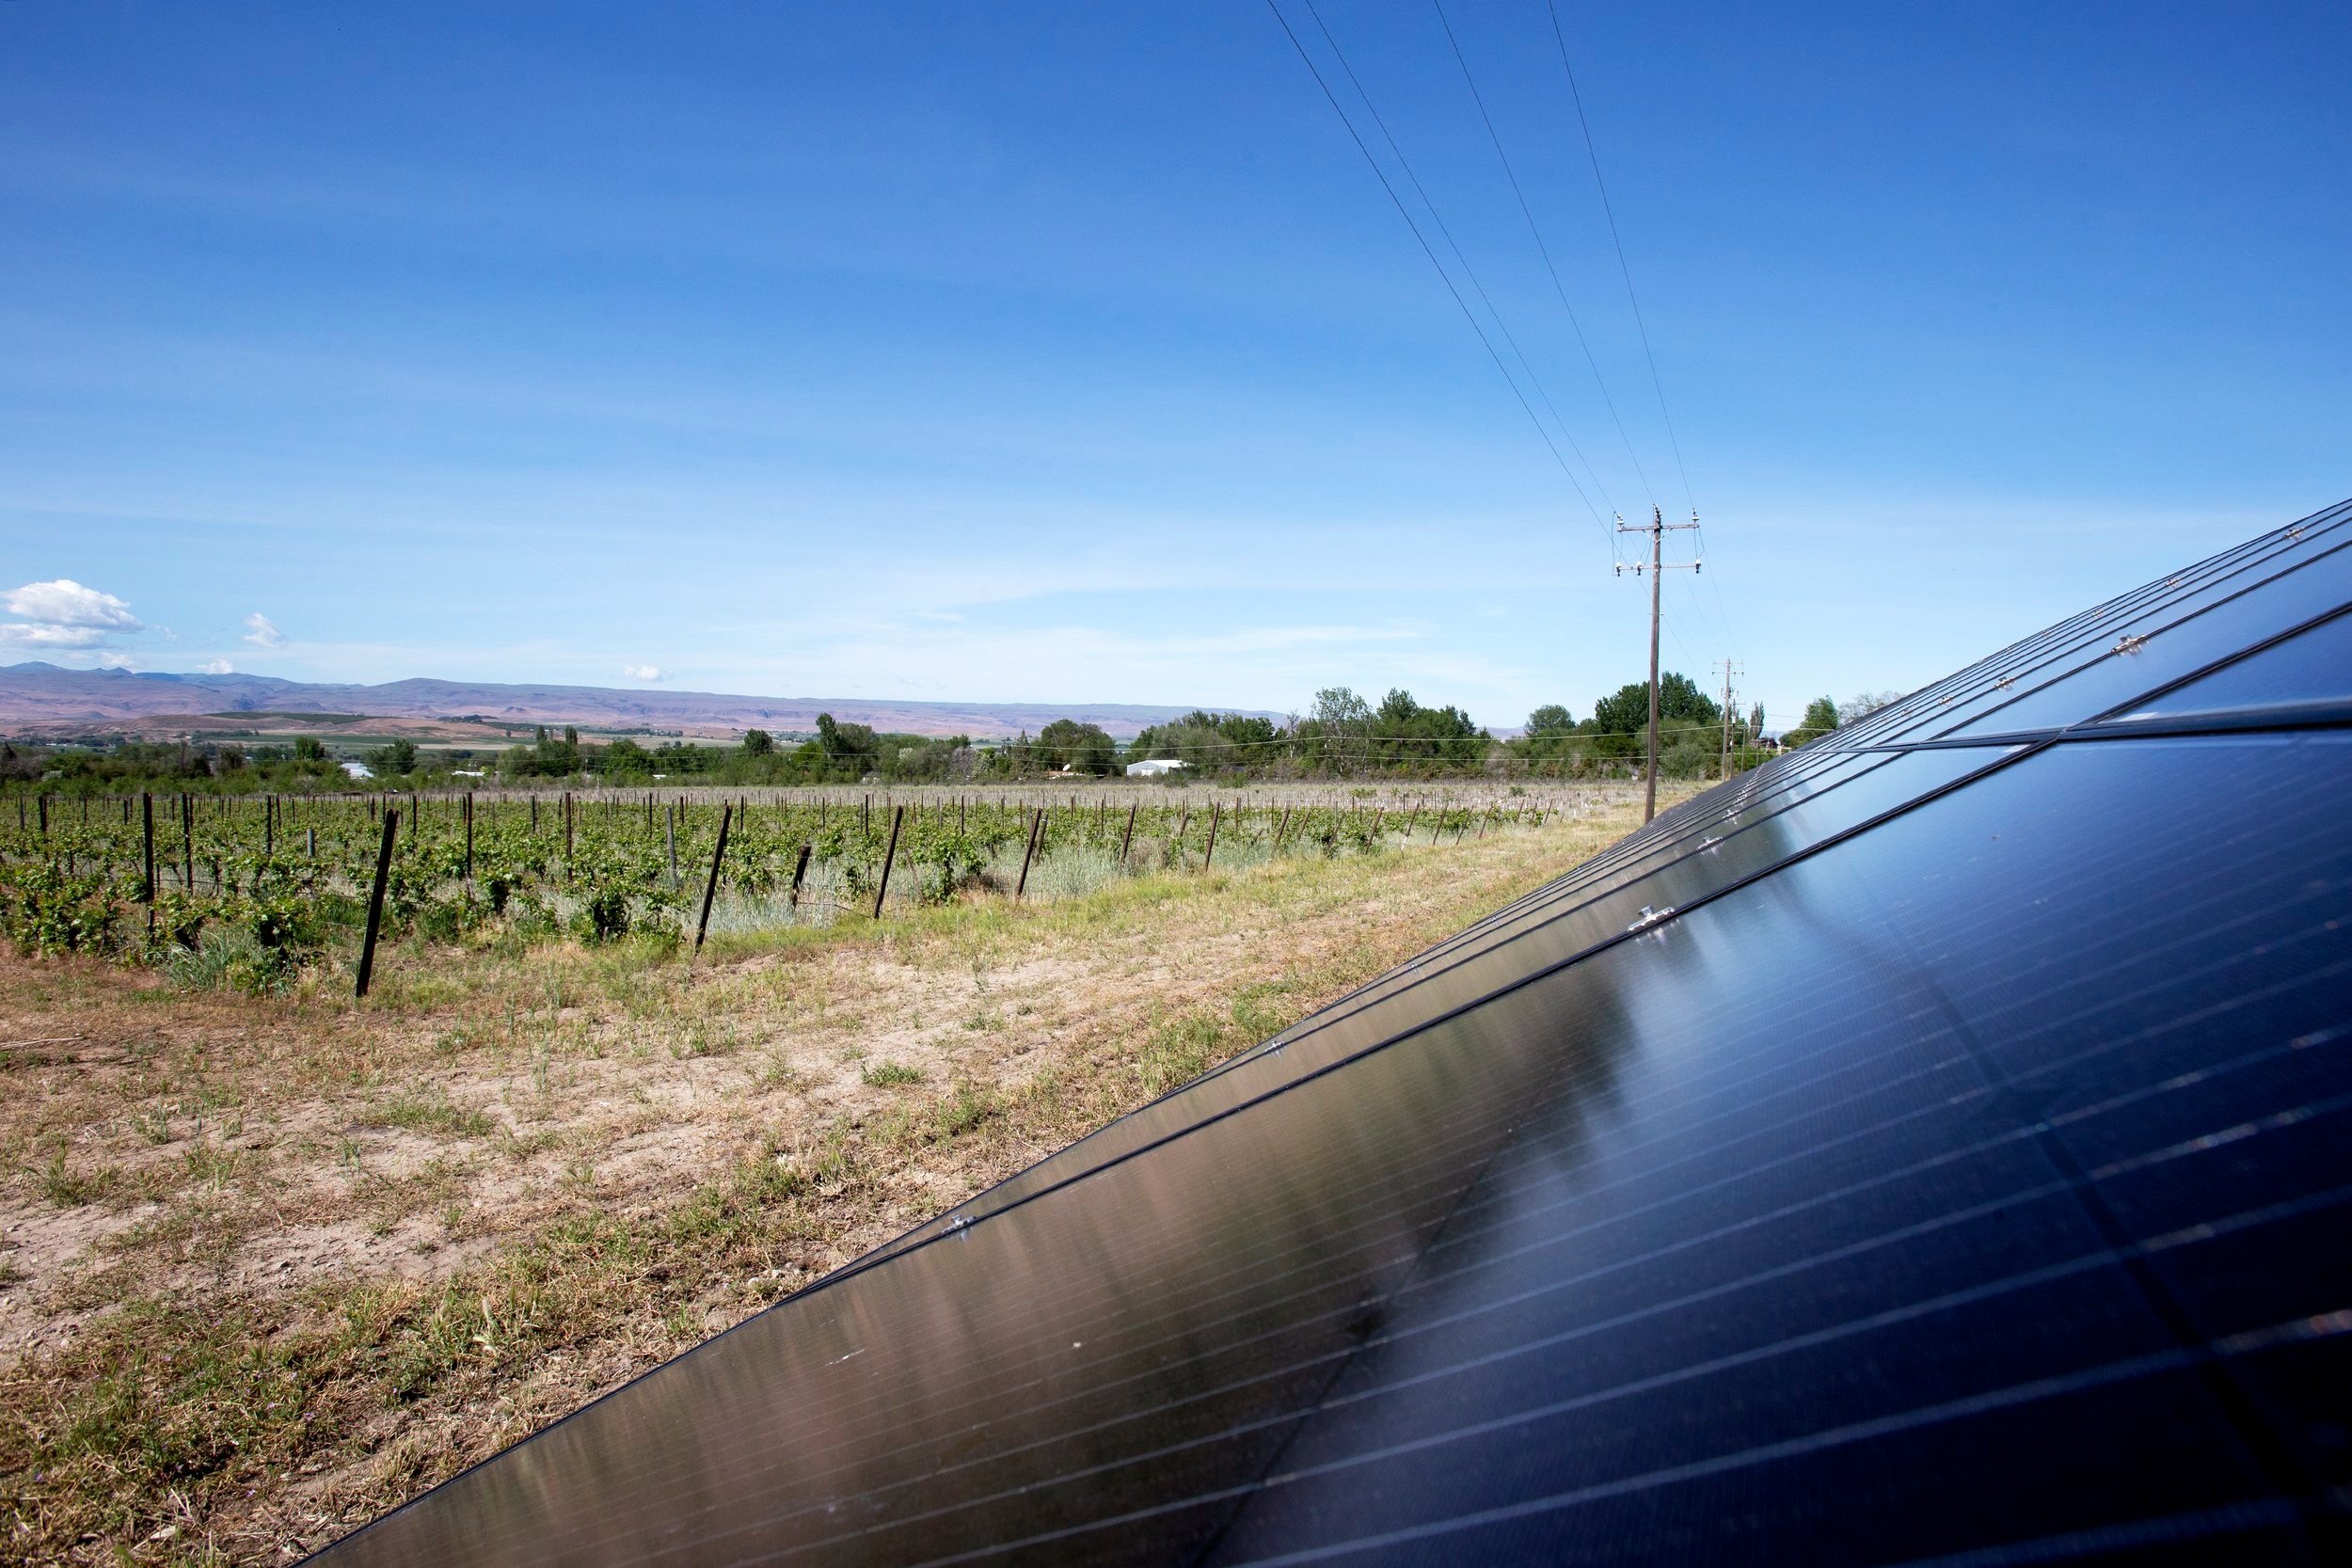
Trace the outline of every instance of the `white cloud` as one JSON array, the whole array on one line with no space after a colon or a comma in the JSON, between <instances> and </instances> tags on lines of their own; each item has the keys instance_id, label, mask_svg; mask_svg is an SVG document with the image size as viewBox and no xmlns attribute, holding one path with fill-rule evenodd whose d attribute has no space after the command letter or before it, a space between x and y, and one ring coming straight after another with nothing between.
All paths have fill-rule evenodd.
<instances>
[{"instance_id":1,"label":"white cloud","mask_svg":"<svg viewBox=\"0 0 2352 1568\"><path fill-rule=\"evenodd\" d=\"M114 595L91 589L72 580L64 578L27 584L6 594L7 612L28 621L57 626L129 632L142 629L126 602Z\"/></svg>"},{"instance_id":2,"label":"white cloud","mask_svg":"<svg viewBox=\"0 0 2352 1568\"><path fill-rule=\"evenodd\" d=\"M625 664L621 670L625 677L633 680L647 682L658 682L663 678L664 673L660 667L653 664Z\"/></svg>"},{"instance_id":3,"label":"white cloud","mask_svg":"<svg viewBox=\"0 0 2352 1568\"><path fill-rule=\"evenodd\" d=\"M201 673L213 675L223 675L235 673L232 663L225 658L215 658L205 663L201 668Z\"/></svg>"},{"instance_id":4,"label":"white cloud","mask_svg":"<svg viewBox=\"0 0 2352 1568\"><path fill-rule=\"evenodd\" d=\"M53 649L94 647L104 643L107 634L102 628L49 624L0 623L0 644Z\"/></svg>"},{"instance_id":5,"label":"white cloud","mask_svg":"<svg viewBox=\"0 0 2352 1568\"><path fill-rule=\"evenodd\" d=\"M100 668L113 670L130 670L135 668L131 656L119 652L103 652L97 657L97 663Z\"/></svg>"},{"instance_id":6,"label":"white cloud","mask_svg":"<svg viewBox=\"0 0 2352 1568\"><path fill-rule=\"evenodd\" d=\"M0 602L18 621L0 625L0 646L49 649L79 649L104 646L114 633L135 633L143 628L124 600L69 579L62 578L26 584L8 592Z\"/></svg>"},{"instance_id":7,"label":"white cloud","mask_svg":"<svg viewBox=\"0 0 2352 1568\"><path fill-rule=\"evenodd\" d=\"M283 647L288 640L281 630L261 612L257 611L247 615L244 622L247 629L243 641L252 646L268 649Z\"/></svg>"}]
</instances>

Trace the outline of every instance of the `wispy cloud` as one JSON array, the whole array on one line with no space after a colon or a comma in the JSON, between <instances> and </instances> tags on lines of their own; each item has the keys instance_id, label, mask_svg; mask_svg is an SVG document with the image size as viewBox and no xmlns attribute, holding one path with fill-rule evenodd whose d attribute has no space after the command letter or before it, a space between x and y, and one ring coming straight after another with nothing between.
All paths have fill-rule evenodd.
<instances>
[{"instance_id":1,"label":"wispy cloud","mask_svg":"<svg viewBox=\"0 0 2352 1568\"><path fill-rule=\"evenodd\" d=\"M644 682L659 682L664 678L664 672L660 666L649 663L640 664L632 663L622 666L622 673L628 679Z\"/></svg>"},{"instance_id":2,"label":"wispy cloud","mask_svg":"<svg viewBox=\"0 0 2352 1568\"><path fill-rule=\"evenodd\" d=\"M245 617L244 623L247 629L243 640L246 644L264 649L275 649L284 647L288 640L283 632L262 613L256 611Z\"/></svg>"},{"instance_id":3,"label":"wispy cloud","mask_svg":"<svg viewBox=\"0 0 2352 1568\"><path fill-rule=\"evenodd\" d=\"M231 662L225 658L215 658L204 663L200 668L200 673L212 675L223 675L235 673Z\"/></svg>"}]
</instances>

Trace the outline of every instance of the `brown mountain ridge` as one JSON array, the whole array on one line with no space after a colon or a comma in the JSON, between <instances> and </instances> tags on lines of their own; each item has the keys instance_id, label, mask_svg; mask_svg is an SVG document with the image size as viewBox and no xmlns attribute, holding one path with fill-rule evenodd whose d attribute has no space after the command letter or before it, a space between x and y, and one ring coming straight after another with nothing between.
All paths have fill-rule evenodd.
<instances>
[{"instance_id":1,"label":"brown mountain ridge","mask_svg":"<svg viewBox=\"0 0 2352 1568\"><path fill-rule=\"evenodd\" d=\"M813 730L818 713L894 733L993 736L1036 731L1057 717L1095 723L1116 737L1129 738L1144 726L1190 712L1190 707L1106 703L1055 704L917 701L870 698L785 698L692 691L524 683L485 683L414 678L374 685L307 683L245 673L214 674L67 669L42 661L0 667L0 734L35 738L121 732L152 736L184 725L186 731L219 729L206 720L271 715L275 730L299 716L328 727L356 716L510 725L569 724L598 730L640 730L723 736L754 727L787 732Z\"/></svg>"}]
</instances>

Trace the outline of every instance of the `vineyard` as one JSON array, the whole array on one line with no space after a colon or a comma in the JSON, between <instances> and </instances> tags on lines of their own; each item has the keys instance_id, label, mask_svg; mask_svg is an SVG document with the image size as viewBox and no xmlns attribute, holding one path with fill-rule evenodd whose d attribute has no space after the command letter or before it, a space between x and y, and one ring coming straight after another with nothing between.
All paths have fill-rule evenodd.
<instances>
[{"instance_id":1,"label":"vineyard","mask_svg":"<svg viewBox=\"0 0 2352 1568\"><path fill-rule=\"evenodd\" d=\"M22 1561L283 1562L1293 1022L1599 849L1639 821L1640 794L1610 784L1513 795L1505 785L1180 787L1121 784L978 793L939 789L358 797L37 799L0 805L0 1557ZM388 813L394 824L369 1000L352 998Z\"/></svg>"},{"instance_id":2,"label":"vineyard","mask_svg":"<svg viewBox=\"0 0 2352 1568\"><path fill-rule=\"evenodd\" d=\"M1278 858L1358 856L1409 842L1438 843L1539 826L1548 816L1583 809L1590 792L1265 788L1224 793L1115 785L1068 791L1031 788L983 795L945 791L500 792L410 795L18 797L14 823L0 826L0 929L31 955L80 953L161 968L184 986L266 994L348 985L361 991L377 938L473 945L633 942L660 948L699 947L707 938L894 917L959 899L1057 900L1146 872L1232 869Z\"/></svg>"}]
</instances>

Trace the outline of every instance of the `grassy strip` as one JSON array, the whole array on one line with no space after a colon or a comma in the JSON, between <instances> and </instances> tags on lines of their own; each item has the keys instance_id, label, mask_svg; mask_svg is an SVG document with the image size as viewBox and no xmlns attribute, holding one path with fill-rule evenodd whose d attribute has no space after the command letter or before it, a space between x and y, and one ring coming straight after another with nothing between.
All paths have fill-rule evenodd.
<instances>
[{"instance_id":1,"label":"grassy strip","mask_svg":"<svg viewBox=\"0 0 2352 1568\"><path fill-rule=\"evenodd\" d=\"M9 1556L25 1560L258 1561L317 1544L820 1275L834 1262L1202 1071L1604 843L1628 824L1618 816L1462 851L1408 849L1327 862L1278 861L1229 874L1143 876L1060 904L943 906L882 927L860 924L716 942L692 969L649 945L537 949L524 964L498 953L436 951L360 1011L319 1002L217 1002L220 1021L274 1020L294 1041L242 1063L210 1037L177 1044L138 1068L119 1113L153 1146L184 1142L167 1180L56 1153L17 1180L58 1208L170 1196L161 1212L103 1243L107 1263L52 1290L61 1305L103 1306L70 1341L28 1354L0 1378L0 1524ZM975 1002L964 1030L1002 1028L982 976L1047 955L1105 951L1121 942L1165 955L1170 972L1221 977L1164 1010L1144 996L1052 1030L1021 1071L993 1080L869 1058L853 1074L864 1098L789 1133L750 1114L730 1120L698 1178L629 1206L598 1192L588 1148L569 1149L580 1174L549 1213L433 1279L349 1272L275 1291L236 1283L229 1270L245 1240L269 1225L279 1155L186 1132L167 1110L238 1118L264 1116L268 1096L350 1098L349 1125L453 1142L458 1151L396 1180L352 1170L352 1201L396 1217L464 1190L467 1164L567 1153L562 1132L505 1127L432 1073L527 1053L534 1075L556 1051L584 1058L661 1038L678 1063L743 1050L736 1022L762 1005L794 1019L827 1003L816 977L827 959L894 964L919 976L971 973ZM1217 957L1218 937L1358 916L1386 899L1408 910L1369 944L1350 942L1271 973L1262 954ZM70 979L40 983L81 1006L143 1006L143 993ZM724 1066L763 1093L787 1094L794 1069ZM188 1259L208 1265L215 1284L189 1284Z\"/></svg>"}]
</instances>

